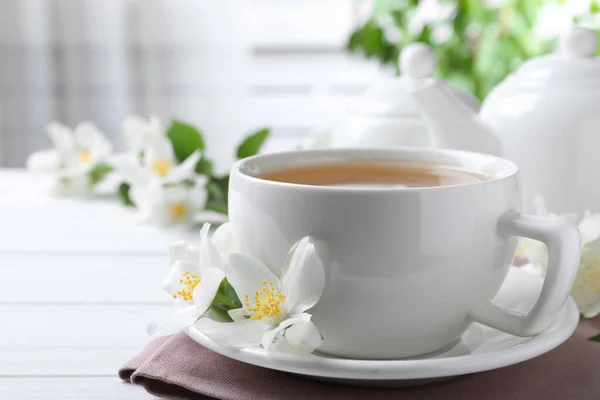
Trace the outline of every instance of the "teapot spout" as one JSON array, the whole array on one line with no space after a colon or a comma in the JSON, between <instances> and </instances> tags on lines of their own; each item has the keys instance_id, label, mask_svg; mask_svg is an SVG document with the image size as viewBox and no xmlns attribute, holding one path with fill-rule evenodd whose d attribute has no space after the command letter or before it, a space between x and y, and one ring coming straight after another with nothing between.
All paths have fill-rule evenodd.
<instances>
[{"instance_id":1,"label":"teapot spout","mask_svg":"<svg viewBox=\"0 0 600 400\"><path fill-rule=\"evenodd\" d=\"M430 80L415 87L412 94L419 107L429 129L431 143L435 147L479 152L501 156L501 143L495 134L477 115L474 111L463 104L461 100L448 91L439 81Z\"/></svg>"},{"instance_id":2,"label":"teapot spout","mask_svg":"<svg viewBox=\"0 0 600 400\"><path fill-rule=\"evenodd\" d=\"M471 151L485 153L500 156L502 151L500 140L487 124L478 117L475 111L450 91L443 82L432 78L433 69L427 66L435 64L435 57L430 48L423 44L413 44L402 52L400 63L402 71L412 80L413 84L410 93L418 105L429 129L430 141L434 147Z\"/></svg>"}]
</instances>

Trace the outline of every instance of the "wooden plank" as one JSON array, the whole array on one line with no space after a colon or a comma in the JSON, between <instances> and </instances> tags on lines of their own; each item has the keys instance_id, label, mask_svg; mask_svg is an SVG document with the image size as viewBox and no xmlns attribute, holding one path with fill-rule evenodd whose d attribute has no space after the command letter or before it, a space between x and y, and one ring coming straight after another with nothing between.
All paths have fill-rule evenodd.
<instances>
[{"instance_id":1,"label":"wooden plank","mask_svg":"<svg viewBox=\"0 0 600 400\"><path fill-rule=\"evenodd\" d=\"M115 376L111 377L31 377L27 378L11 377L0 377L0 392L4 399L32 400L49 399L72 400L140 400L157 399L157 397L149 395L146 391L139 387L123 383Z\"/></svg>"},{"instance_id":2,"label":"wooden plank","mask_svg":"<svg viewBox=\"0 0 600 400\"><path fill-rule=\"evenodd\" d=\"M0 332L0 355L5 348L22 349L33 352L37 348L73 348L86 349L90 348L101 349L119 348L140 349L149 339L146 328L148 322L165 318L171 310L171 306L110 305L0 305L0 320L10 323L3 323Z\"/></svg>"},{"instance_id":3,"label":"wooden plank","mask_svg":"<svg viewBox=\"0 0 600 400\"><path fill-rule=\"evenodd\" d=\"M170 304L171 300L165 292L161 290L161 283L167 274L169 267L167 254L155 255L147 255L127 254L119 255L99 253L79 254L33 253L0 253L0 304L140 304Z\"/></svg>"},{"instance_id":4,"label":"wooden plank","mask_svg":"<svg viewBox=\"0 0 600 400\"><path fill-rule=\"evenodd\" d=\"M32 183L28 186L27 175L23 173L23 182L19 185L11 186L10 181L0 185L0 230L0 251L9 252L102 252L160 254L165 254L170 244L179 240L196 240L198 229L171 229L165 230L137 221L134 212L118 203L116 199L110 200L94 198L87 200L43 196L33 197L29 195L36 183Z\"/></svg>"},{"instance_id":5,"label":"wooden plank","mask_svg":"<svg viewBox=\"0 0 600 400\"><path fill-rule=\"evenodd\" d=\"M117 371L130 359L140 352L144 344L142 343L136 348L63 348L32 347L28 348L1 348L2 353L0 367L0 393L3 393L1 389L2 376L103 376L116 378Z\"/></svg>"},{"instance_id":6,"label":"wooden plank","mask_svg":"<svg viewBox=\"0 0 600 400\"><path fill-rule=\"evenodd\" d=\"M89 306L43 305L0 305L0 320L10 322L2 325L0 333L0 375L28 375L32 376L53 375L85 375L114 376L119 367L142 350L143 346L152 339L146 332L147 323L152 320L163 320L171 311L171 306Z\"/></svg>"}]
</instances>

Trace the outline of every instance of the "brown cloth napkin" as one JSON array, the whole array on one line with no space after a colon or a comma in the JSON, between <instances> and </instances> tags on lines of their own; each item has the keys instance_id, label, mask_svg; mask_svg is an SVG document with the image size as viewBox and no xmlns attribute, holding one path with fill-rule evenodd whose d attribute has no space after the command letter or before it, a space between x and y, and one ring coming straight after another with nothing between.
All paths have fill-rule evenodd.
<instances>
[{"instance_id":1,"label":"brown cloth napkin","mask_svg":"<svg viewBox=\"0 0 600 400\"><path fill-rule=\"evenodd\" d=\"M600 332L600 318L582 321L574 335L562 345L550 352L529 361L496 370L469 375L436 383L404 388L379 389L332 385L318 382L281 372L250 365L221 356L197 344L183 333L157 339L148 345L141 354L129 361L119 372L120 379L143 387L147 392L160 397L179 400L216 398L230 400L305 399L351 399L454 400L481 399L502 400L533 399L556 400L600 400L600 343L590 342L585 339Z\"/></svg>"}]
</instances>

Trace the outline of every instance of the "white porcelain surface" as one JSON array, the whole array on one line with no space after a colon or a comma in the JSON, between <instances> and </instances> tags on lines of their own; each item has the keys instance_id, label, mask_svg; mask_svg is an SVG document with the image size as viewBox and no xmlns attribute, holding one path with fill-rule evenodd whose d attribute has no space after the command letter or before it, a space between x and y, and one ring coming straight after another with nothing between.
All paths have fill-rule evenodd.
<instances>
[{"instance_id":1,"label":"white porcelain surface","mask_svg":"<svg viewBox=\"0 0 600 400\"><path fill-rule=\"evenodd\" d=\"M471 325L461 337L460 342L448 350L431 358L400 360L360 360L333 358L322 354L315 354L308 356L293 356L269 352L259 348L233 350L217 345L191 327L187 334L198 343L220 354L243 362L267 368L299 374L309 377L356 385L379 386L400 386L424 383L438 378L449 377L490 370L518 363L548 352L562 343L571 335L577 325L579 317L577 308L573 300L569 298L548 328L538 335L526 338L513 336L477 323ZM493 302L517 312L527 312L532 306L539 293L542 283L540 278L517 268L511 268L506 280ZM372 346L371 340L365 340L363 346Z\"/></svg>"},{"instance_id":2,"label":"white porcelain surface","mask_svg":"<svg viewBox=\"0 0 600 400\"><path fill-rule=\"evenodd\" d=\"M372 85L354 106L348 109L344 118L334 128L332 132L332 147L399 147L403 146L420 147L432 147L432 142L427 127L422 117L417 104L408 91L411 81L403 76L378 80ZM400 56L401 73L409 72L413 74L432 74L436 64L435 55L429 47L421 43L414 43L405 47ZM448 90L459 98L473 110L478 111L480 106L479 102L471 95L449 84L442 83Z\"/></svg>"},{"instance_id":3,"label":"white porcelain surface","mask_svg":"<svg viewBox=\"0 0 600 400\"><path fill-rule=\"evenodd\" d=\"M594 184L600 175L600 165L597 154L600 147L600 58L595 56L597 49L597 30L585 28L574 28L563 37L556 53L528 61L492 91L484 101L479 118L461 99L444 90L436 80L416 74L412 77L417 84L414 93L415 99L426 116L438 147L478 151L500 155L515 162L520 170L523 182L524 211L534 211L534 197L542 194L549 210L556 213L592 211L600 211L600 186Z\"/></svg>"},{"instance_id":4,"label":"white porcelain surface","mask_svg":"<svg viewBox=\"0 0 600 400\"><path fill-rule=\"evenodd\" d=\"M311 312L324 340L320 350L326 353L356 358L394 358L409 357L438 351L456 341L473 319L515 334L528 335L537 333L545 328L568 294L575 276L579 254L579 239L576 228L566 225L564 220L520 215L519 184L515 165L500 158L472 153L426 149L333 149L317 151L299 151L258 156L239 161L232 170L230 180L229 215L232 229L243 253L259 259L278 273L292 244L308 234L325 241L329 249L329 258L325 261L326 283L323 295ZM369 188L310 186L267 181L250 176L266 171L301 165L353 161L357 160L409 160L437 163L485 172L493 178L476 184L425 188ZM517 317L488 304L503 282L514 254L517 241L516 233L550 243L548 284L533 312L525 317Z\"/></svg>"},{"instance_id":5,"label":"white porcelain surface","mask_svg":"<svg viewBox=\"0 0 600 400\"><path fill-rule=\"evenodd\" d=\"M562 38L562 48L558 53L536 59L524 64L515 74L500 85L486 98L480 115L500 137L503 147L503 155L517 163L522 174L525 209L533 209L533 197L541 195L545 198L548 209L558 213L569 212L582 212L586 210L600 211L600 187L594 183L600 176L600 165L597 152L600 147L600 58L595 57L597 34L594 29L575 29Z\"/></svg>"}]
</instances>

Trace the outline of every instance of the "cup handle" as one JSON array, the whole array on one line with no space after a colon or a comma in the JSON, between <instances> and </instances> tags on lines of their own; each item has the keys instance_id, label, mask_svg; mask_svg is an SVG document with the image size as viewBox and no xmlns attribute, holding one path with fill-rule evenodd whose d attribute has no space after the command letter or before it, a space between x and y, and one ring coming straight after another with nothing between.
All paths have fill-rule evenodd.
<instances>
[{"instance_id":1,"label":"cup handle","mask_svg":"<svg viewBox=\"0 0 600 400\"><path fill-rule=\"evenodd\" d=\"M548 264L547 271L540 295L532 309L525 315L519 315L495 305L490 302L476 307L469 312L469 316L472 320L508 333L518 336L530 336L538 334L548 327L552 321L552 317L557 313L567 299L575 279L580 259L580 238L578 229L575 225L560 217L549 217L533 215L524 215L512 211L504 214L500 217L498 224L498 233L503 236L512 235L525 237L541 241L548 247Z\"/></svg>"}]
</instances>

